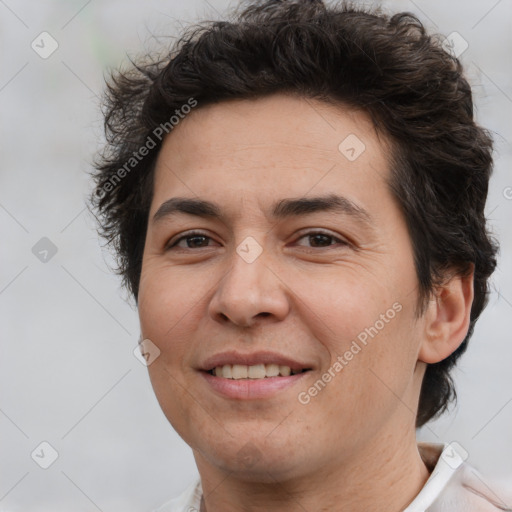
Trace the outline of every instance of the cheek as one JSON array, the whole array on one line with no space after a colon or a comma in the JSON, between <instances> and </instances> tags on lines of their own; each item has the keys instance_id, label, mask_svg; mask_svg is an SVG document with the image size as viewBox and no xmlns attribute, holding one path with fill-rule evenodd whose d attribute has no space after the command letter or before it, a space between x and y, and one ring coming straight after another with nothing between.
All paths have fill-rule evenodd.
<instances>
[{"instance_id":1,"label":"cheek","mask_svg":"<svg viewBox=\"0 0 512 512\"><path fill-rule=\"evenodd\" d=\"M361 410L375 411L381 407L383 415L396 399L395 395L402 396L410 381L417 357L418 337L414 320L414 306L408 280L403 272L401 280L389 275L380 275L378 279L370 273L353 273L340 269L324 282L317 280L305 280L296 283L295 289L302 300L297 302L300 309L299 314L311 330L312 336L327 349L331 361L321 370L335 375L327 385L325 391L320 392L315 400L320 405L323 401L327 411L329 403L346 411L350 410L359 417Z\"/></svg>"},{"instance_id":2,"label":"cheek","mask_svg":"<svg viewBox=\"0 0 512 512\"><path fill-rule=\"evenodd\" d=\"M188 410L193 410L194 404L190 402L191 398L184 390L188 389L187 381L192 371L189 361L191 356L190 339L196 331L199 320L197 316L201 306L201 299L206 289L191 281L189 276L185 279L176 268L149 266L142 270L138 309L142 337L149 339L159 348L160 354L148 368L149 376L156 396L165 415L180 435L188 430L183 423L189 416Z\"/></svg>"},{"instance_id":3,"label":"cheek","mask_svg":"<svg viewBox=\"0 0 512 512\"><path fill-rule=\"evenodd\" d=\"M167 350L171 344L174 352L179 351L179 346L173 346L177 341L187 337L194 331L189 325L197 320L194 315L207 291L210 287L198 273L185 273L176 268L148 264L142 271L139 293L139 318L143 336L148 338L157 343L162 351Z\"/></svg>"},{"instance_id":4,"label":"cheek","mask_svg":"<svg viewBox=\"0 0 512 512\"><path fill-rule=\"evenodd\" d=\"M385 314L386 320L397 315L392 305L396 300L396 296L388 291L393 287L386 282L384 276L375 277L372 273L359 269L339 267L320 279L309 276L305 278L303 273L300 281L294 282L294 292L300 300L296 301L296 306L300 309L299 314L308 325L314 328L316 332L312 333L320 342L328 346L331 352L342 354L349 349L352 341L359 338L363 341L370 336L367 331L378 321L378 327L384 327L380 316Z\"/></svg>"},{"instance_id":5,"label":"cheek","mask_svg":"<svg viewBox=\"0 0 512 512\"><path fill-rule=\"evenodd\" d=\"M192 394L188 392L188 388L180 375L175 375L170 365L159 358L148 367L150 380L156 397L161 409L168 421L179 435L190 445L195 441L193 432L207 428L209 419L213 416L213 411L208 411L207 405L195 399Z\"/></svg>"},{"instance_id":6,"label":"cheek","mask_svg":"<svg viewBox=\"0 0 512 512\"><path fill-rule=\"evenodd\" d=\"M186 362L189 354L187 341L197 325L197 319L193 317L193 309L200 298L200 290L196 287L190 285L190 278L184 279L176 269L148 265L142 270L139 292L139 301L138 310L142 336L152 341L160 349L160 354L148 367L149 376L156 397L164 414L173 427L186 442L190 441L187 437L191 429L190 421L200 422L204 419L201 416L190 418L195 405L191 395L186 392L188 388L187 377L190 370Z\"/></svg>"}]
</instances>

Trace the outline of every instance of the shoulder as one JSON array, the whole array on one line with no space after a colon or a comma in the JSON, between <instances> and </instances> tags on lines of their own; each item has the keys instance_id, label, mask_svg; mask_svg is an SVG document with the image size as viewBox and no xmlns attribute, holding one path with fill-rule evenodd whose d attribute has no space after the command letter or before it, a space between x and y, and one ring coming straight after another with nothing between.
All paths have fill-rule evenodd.
<instances>
[{"instance_id":1,"label":"shoulder","mask_svg":"<svg viewBox=\"0 0 512 512\"><path fill-rule=\"evenodd\" d=\"M508 481L486 478L479 473L476 469L467 463L463 463L454 474L447 486L433 504L428 510L430 512L452 512L456 511L487 512L512 511L512 477Z\"/></svg>"},{"instance_id":2,"label":"shoulder","mask_svg":"<svg viewBox=\"0 0 512 512\"><path fill-rule=\"evenodd\" d=\"M175 498L168 501L153 512L184 512L199 511L202 492L201 483L199 478L198 478L193 482L184 490L182 494Z\"/></svg>"},{"instance_id":3,"label":"shoulder","mask_svg":"<svg viewBox=\"0 0 512 512\"><path fill-rule=\"evenodd\" d=\"M507 511L512 512L512 475L507 479L499 481L497 479L485 478L473 467L466 462L467 453L457 442L447 444L417 443L420 454L425 464L431 473L430 477L418 495L404 512L490 512Z\"/></svg>"}]
</instances>

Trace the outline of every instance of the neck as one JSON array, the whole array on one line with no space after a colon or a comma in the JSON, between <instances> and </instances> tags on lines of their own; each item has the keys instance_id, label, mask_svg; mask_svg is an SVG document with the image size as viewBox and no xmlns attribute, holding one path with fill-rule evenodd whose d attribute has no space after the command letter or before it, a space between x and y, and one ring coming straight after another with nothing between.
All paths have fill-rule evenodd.
<instances>
[{"instance_id":1,"label":"neck","mask_svg":"<svg viewBox=\"0 0 512 512\"><path fill-rule=\"evenodd\" d=\"M393 439L387 433L382 435L372 443L368 443L363 453L358 452L356 457L345 459L342 463L326 465L320 468L305 467L302 474L283 480L277 478L271 483L238 478L236 472L226 472L212 466L195 453L202 484L204 500L201 507L201 512L270 512L315 510L319 511L342 512L377 512L382 510L382 504L386 503L385 510L400 512L418 495L430 475L418 451L414 429L407 437L394 434Z\"/></svg>"}]
</instances>

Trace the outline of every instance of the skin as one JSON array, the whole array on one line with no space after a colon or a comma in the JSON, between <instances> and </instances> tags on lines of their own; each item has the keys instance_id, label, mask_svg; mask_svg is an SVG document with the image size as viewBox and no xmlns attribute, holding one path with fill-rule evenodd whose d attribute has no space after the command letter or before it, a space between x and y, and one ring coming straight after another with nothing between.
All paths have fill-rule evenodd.
<instances>
[{"instance_id":1,"label":"skin","mask_svg":"<svg viewBox=\"0 0 512 512\"><path fill-rule=\"evenodd\" d=\"M415 423L420 388L426 364L444 359L458 347L467 332L473 291L471 278L454 277L437 290L420 319L415 313L418 291L412 248L403 215L387 186L389 143L376 133L366 113L288 95L278 94L255 100L235 100L197 108L184 119L165 140L158 159L144 252L138 300L142 336L158 346L161 355L148 367L153 387L166 418L192 449L202 481L205 509L209 512L254 511L360 511L403 510L418 493L430 475L416 448ZM313 369L299 383L263 400L236 400L216 394L197 370L206 358L226 350L272 350L310 364ZM371 219L367 225L348 214L324 211L276 220L270 216L271 206L280 199L324 196L334 192L345 197L367 211ZM307 405L299 402L298 395L312 386L350 347L359 334L374 324L397 302L401 308ZM182 214L152 222L152 218L162 203L173 197L201 198L218 204L224 216L223 221ZM365 150L352 162L337 147L351 133L365 144ZM235 249L250 235L261 245L262 253L250 264ZM200 230L206 238L183 239L169 251L164 248L191 230ZM334 238L304 236L319 230Z\"/></svg>"}]
</instances>

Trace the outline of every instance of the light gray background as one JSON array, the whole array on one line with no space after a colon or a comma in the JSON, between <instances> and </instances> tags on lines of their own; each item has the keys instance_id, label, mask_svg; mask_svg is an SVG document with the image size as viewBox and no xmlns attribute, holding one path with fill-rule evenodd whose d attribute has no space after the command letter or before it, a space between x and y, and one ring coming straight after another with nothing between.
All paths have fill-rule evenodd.
<instances>
[{"instance_id":1,"label":"light gray background","mask_svg":"<svg viewBox=\"0 0 512 512\"><path fill-rule=\"evenodd\" d=\"M226 1L118 1L0 0L0 95L1 125L0 222L2 233L0 276L1 345L0 355L0 511L148 511L179 492L197 475L191 452L166 421L153 394L145 367L132 355L139 336L137 312L109 269L112 257L100 247L93 221L83 204L92 185L86 172L103 135L99 103L105 70L126 61L126 53L135 54L152 45L151 35L163 36L176 35L181 22L220 17L229 5ZM456 31L470 44L461 57L474 89L479 122L493 131L496 143L495 164L487 210L494 231L501 241L500 263L493 280L494 292L455 375L460 403L452 413L418 432L420 440L458 442L468 451L469 461L487 476L512 476L512 382L511 367L512 267L512 219L511 130L512 109L511 64L512 3L508 0L458 1L396 0L383 3L392 10L409 10L419 15L429 28L447 35ZM30 46L41 31L48 31L60 46L48 59L42 59ZM30 456L43 440L51 443L59 458L45 471ZM44 236L56 245L58 251L46 264L38 260L31 249Z\"/></svg>"}]
</instances>

